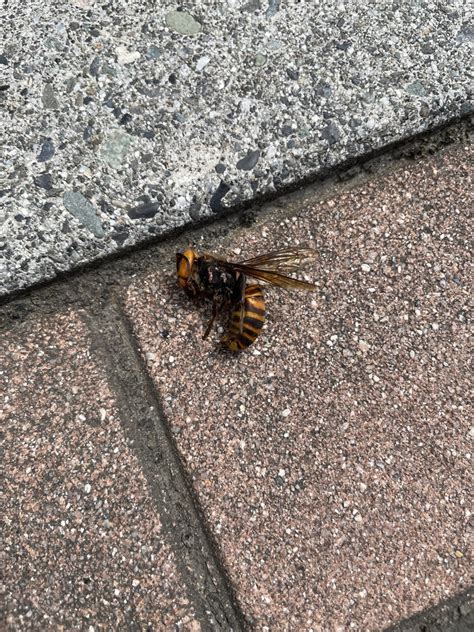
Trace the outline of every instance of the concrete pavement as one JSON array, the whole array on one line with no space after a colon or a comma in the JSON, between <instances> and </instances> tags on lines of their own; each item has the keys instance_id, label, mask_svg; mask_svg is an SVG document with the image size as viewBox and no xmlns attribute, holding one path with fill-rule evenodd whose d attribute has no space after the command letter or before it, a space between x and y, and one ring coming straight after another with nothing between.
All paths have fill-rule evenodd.
<instances>
[{"instance_id":1,"label":"concrete pavement","mask_svg":"<svg viewBox=\"0 0 474 632\"><path fill-rule=\"evenodd\" d=\"M209 2L155 2L140 0L106 3L89 0L30 2L10 0L0 10L4 38L0 52L0 295L9 294L134 245L168 235L174 230L279 193L324 173L329 169L472 112L471 63L473 34L469 4L461 0L445 2L357 2L293 0L240 0Z\"/></svg>"},{"instance_id":2,"label":"concrete pavement","mask_svg":"<svg viewBox=\"0 0 474 632\"><path fill-rule=\"evenodd\" d=\"M4 604L8 629L131 629L384 630L468 630L472 624L472 565L468 537L472 475L472 415L469 371L470 239L473 201L472 143L464 128L455 128L442 138L411 146L396 160L376 160L353 172L267 205L259 212L229 219L19 297L2 306L1 384L6 475ZM268 316L264 331L249 352L232 357L217 350L218 330L205 343L200 339L210 304L190 302L175 284L173 252L189 243L239 259L278 246L304 244L317 248L320 258L305 272L319 287L314 296L266 290Z\"/></svg>"},{"instance_id":3,"label":"concrete pavement","mask_svg":"<svg viewBox=\"0 0 474 632\"><path fill-rule=\"evenodd\" d=\"M175 558L166 539L143 473L133 449L133 441L123 432L117 402L108 385L106 374L91 346L90 335L80 313L71 310L24 325L8 336L8 342L2 353L1 386L4 396L2 413L6 448L3 460L6 475L7 499L2 513L6 519L2 539L5 558L3 562L6 621L8 629L109 629L142 628L165 629L175 625L182 629L193 629L195 618L193 606L178 574Z\"/></svg>"}]
</instances>

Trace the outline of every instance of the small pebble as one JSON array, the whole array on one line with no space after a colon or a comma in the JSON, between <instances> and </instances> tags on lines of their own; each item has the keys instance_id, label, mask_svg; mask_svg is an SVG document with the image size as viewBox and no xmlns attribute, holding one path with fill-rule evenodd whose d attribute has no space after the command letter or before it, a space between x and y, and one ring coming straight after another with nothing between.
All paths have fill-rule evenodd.
<instances>
[{"instance_id":1,"label":"small pebble","mask_svg":"<svg viewBox=\"0 0 474 632\"><path fill-rule=\"evenodd\" d=\"M117 60L119 64L124 65L132 63L140 58L140 53L137 51L130 51L124 46L118 46L115 50L117 56Z\"/></svg>"},{"instance_id":2,"label":"small pebble","mask_svg":"<svg viewBox=\"0 0 474 632\"><path fill-rule=\"evenodd\" d=\"M202 56L204 57L199 58L196 64L196 71L200 71L209 63L210 59L210 57L206 56Z\"/></svg>"},{"instance_id":3,"label":"small pebble","mask_svg":"<svg viewBox=\"0 0 474 632\"><path fill-rule=\"evenodd\" d=\"M48 173L44 173L39 176L35 176L34 178L34 182L37 187L42 188L46 190L50 190L52 187L52 176Z\"/></svg>"},{"instance_id":4,"label":"small pebble","mask_svg":"<svg viewBox=\"0 0 474 632\"><path fill-rule=\"evenodd\" d=\"M166 24L170 29L175 31L184 35L197 35L201 30L201 25L192 15L185 11L178 11L174 10L167 13L165 17Z\"/></svg>"},{"instance_id":5,"label":"small pebble","mask_svg":"<svg viewBox=\"0 0 474 632\"><path fill-rule=\"evenodd\" d=\"M45 109L58 109L59 105L58 101L55 95L54 87L50 83L46 83L44 87L42 97L42 102Z\"/></svg>"},{"instance_id":6,"label":"small pebble","mask_svg":"<svg viewBox=\"0 0 474 632\"><path fill-rule=\"evenodd\" d=\"M51 159L55 152L54 145L51 139L47 138L43 143L39 154L37 158L38 162L45 162Z\"/></svg>"},{"instance_id":7,"label":"small pebble","mask_svg":"<svg viewBox=\"0 0 474 632\"><path fill-rule=\"evenodd\" d=\"M359 349L364 353L366 353L369 351L370 347L370 346L367 342L363 340L359 340L358 345Z\"/></svg>"}]
</instances>

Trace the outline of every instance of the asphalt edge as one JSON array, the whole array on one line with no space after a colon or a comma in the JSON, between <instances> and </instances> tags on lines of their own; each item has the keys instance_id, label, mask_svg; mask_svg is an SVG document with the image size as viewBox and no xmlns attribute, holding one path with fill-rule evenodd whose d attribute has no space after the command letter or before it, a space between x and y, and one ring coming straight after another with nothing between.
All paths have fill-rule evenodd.
<instances>
[{"instance_id":1,"label":"asphalt edge","mask_svg":"<svg viewBox=\"0 0 474 632\"><path fill-rule=\"evenodd\" d=\"M249 629L238 603L201 510L192 490L161 407L159 395L147 371L130 324L119 302L110 301L99 310L82 314L91 334L94 351L102 361L118 404L119 413L126 437L132 442L161 520L164 534L170 543L175 556L177 566L201 624L203 630L226 630L238 632Z\"/></svg>"}]
</instances>

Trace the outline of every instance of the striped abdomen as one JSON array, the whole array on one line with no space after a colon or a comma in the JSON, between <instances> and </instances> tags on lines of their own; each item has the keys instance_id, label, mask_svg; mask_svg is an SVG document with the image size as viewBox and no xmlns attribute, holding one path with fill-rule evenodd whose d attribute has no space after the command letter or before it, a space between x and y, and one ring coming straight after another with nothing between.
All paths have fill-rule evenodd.
<instances>
[{"instance_id":1,"label":"striped abdomen","mask_svg":"<svg viewBox=\"0 0 474 632\"><path fill-rule=\"evenodd\" d=\"M222 344L231 351L239 351L247 348L254 342L260 333L264 323L265 317L265 304L262 286L255 284L245 287L244 304L236 307L233 311L231 317L231 321L228 333L221 340Z\"/></svg>"}]
</instances>

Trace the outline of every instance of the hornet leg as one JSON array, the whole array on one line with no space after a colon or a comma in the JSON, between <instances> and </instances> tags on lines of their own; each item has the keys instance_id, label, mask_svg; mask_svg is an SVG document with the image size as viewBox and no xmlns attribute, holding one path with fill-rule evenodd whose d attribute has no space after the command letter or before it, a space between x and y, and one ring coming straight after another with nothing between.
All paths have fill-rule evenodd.
<instances>
[{"instance_id":1,"label":"hornet leg","mask_svg":"<svg viewBox=\"0 0 474 632\"><path fill-rule=\"evenodd\" d=\"M212 307L212 315L207 327L203 336L203 340L204 340L208 337L210 333L216 317L218 312L218 305L216 301L214 301Z\"/></svg>"}]
</instances>

